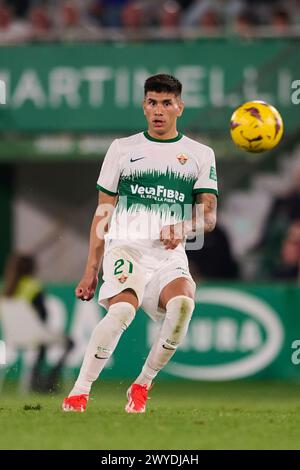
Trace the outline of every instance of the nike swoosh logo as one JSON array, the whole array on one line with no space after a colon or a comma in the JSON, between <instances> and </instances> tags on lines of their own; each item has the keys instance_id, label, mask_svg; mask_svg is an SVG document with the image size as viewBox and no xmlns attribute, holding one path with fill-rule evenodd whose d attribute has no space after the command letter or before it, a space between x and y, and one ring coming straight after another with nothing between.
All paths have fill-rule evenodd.
<instances>
[{"instance_id":1,"label":"nike swoosh logo","mask_svg":"<svg viewBox=\"0 0 300 470\"><path fill-rule=\"evenodd\" d=\"M131 162L135 162L142 159L147 158L145 157L140 157L135 159L131 158L130 161Z\"/></svg>"},{"instance_id":2,"label":"nike swoosh logo","mask_svg":"<svg viewBox=\"0 0 300 470\"><path fill-rule=\"evenodd\" d=\"M108 358L106 357L101 357L96 354L95 355L94 357L98 359L103 359L103 360Z\"/></svg>"},{"instance_id":3,"label":"nike swoosh logo","mask_svg":"<svg viewBox=\"0 0 300 470\"><path fill-rule=\"evenodd\" d=\"M173 352L174 348L170 348L165 346L166 345L162 345L163 348L168 350L172 350Z\"/></svg>"}]
</instances>

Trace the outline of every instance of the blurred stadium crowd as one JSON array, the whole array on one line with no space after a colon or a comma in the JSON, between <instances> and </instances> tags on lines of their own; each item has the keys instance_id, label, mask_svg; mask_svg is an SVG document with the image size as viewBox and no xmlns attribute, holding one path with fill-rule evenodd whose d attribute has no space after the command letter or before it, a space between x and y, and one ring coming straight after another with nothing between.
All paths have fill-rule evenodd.
<instances>
[{"instance_id":1,"label":"blurred stadium crowd","mask_svg":"<svg viewBox=\"0 0 300 470\"><path fill-rule=\"evenodd\" d=\"M28 41L47 41L60 40L65 41L98 39L111 40L132 38L176 38L180 36L211 36L235 33L242 36L261 35L266 36L299 34L300 22L300 0L277 1L269 0L106 0L0 0L0 44L17 43Z\"/></svg>"},{"instance_id":2,"label":"blurred stadium crowd","mask_svg":"<svg viewBox=\"0 0 300 470\"><path fill-rule=\"evenodd\" d=\"M245 200L249 199L247 205L241 203L241 192L234 191L231 196L231 202L227 200L223 209L222 200L219 212L220 222L215 231L206 235L204 247L198 251L188 252L189 262L195 278L199 280L204 279L232 279L295 282L300 282L300 153L295 160L294 175L290 174L288 183L284 182L280 189L278 182L279 178L285 179L283 175L272 176L274 186L278 185L273 192L269 187L264 194L268 198L265 205L263 195L257 188L256 193L257 199L261 198L261 204L264 208L261 222L256 230L254 220L259 218L260 211L251 196L251 192L245 192ZM242 227L244 232L249 231L248 243L239 246L239 239L247 238L246 233L242 236L238 227ZM232 210L232 216L228 208L231 204ZM256 241L251 245L251 238ZM266 182L270 175L263 180Z\"/></svg>"}]
</instances>

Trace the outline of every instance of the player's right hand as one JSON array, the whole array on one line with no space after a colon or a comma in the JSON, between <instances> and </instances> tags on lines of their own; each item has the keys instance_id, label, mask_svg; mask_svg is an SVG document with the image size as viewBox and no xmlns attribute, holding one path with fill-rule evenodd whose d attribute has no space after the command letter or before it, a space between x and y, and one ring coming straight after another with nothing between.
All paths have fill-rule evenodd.
<instances>
[{"instance_id":1,"label":"player's right hand","mask_svg":"<svg viewBox=\"0 0 300 470\"><path fill-rule=\"evenodd\" d=\"M85 274L79 283L75 290L75 294L77 298L83 300L83 301L87 301L91 300L94 296L95 292L98 282L98 276L94 273L87 273L89 274Z\"/></svg>"}]
</instances>

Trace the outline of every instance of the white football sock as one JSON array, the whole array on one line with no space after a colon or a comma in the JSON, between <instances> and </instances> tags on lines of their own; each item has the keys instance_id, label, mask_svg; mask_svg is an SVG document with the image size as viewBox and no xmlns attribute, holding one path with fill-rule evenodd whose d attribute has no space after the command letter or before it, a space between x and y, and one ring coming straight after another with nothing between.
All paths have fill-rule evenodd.
<instances>
[{"instance_id":1,"label":"white football sock","mask_svg":"<svg viewBox=\"0 0 300 470\"><path fill-rule=\"evenodd\" d=\"M147 385L149 388L153 380L161 369L166 365L174 354L178 346L183 340L187 332L189 324L194 308L194 301L189 297L181 295L172 298L166 305L166 316L157 338L152 346L141 373L134 382L143 385Z\"/></svg>"},{"instance_id":2,"label":"white football sock","mask_svg":"<svg viewBox=\"0 0 300 470\"><path fill-rule=\"evenodd\" d=\"M135 314L135 309L129 302L119 302L112 305L109 309L106 315L98 324L94 329L87 347L79 375L69 396L84 394L89 394L92 384L98 377L114 350L122 334L128 327L134 318Z\"/></svg>"}]
</instances>

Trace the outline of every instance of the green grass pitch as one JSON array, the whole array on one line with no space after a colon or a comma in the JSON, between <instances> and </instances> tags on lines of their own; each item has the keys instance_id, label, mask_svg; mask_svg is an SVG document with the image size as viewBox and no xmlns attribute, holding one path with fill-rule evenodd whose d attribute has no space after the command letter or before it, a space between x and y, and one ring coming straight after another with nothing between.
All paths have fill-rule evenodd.
<instances>
[{"instance_id":1,"label":"green grass pitch","mask_svg":"<svg viewBox=\"0 0 300 470\"><path fill-rule=\"evenodd\" d=\"M87 413L61 413L60 408L62 396L58 395L49 396L41 395L18 396L15 391L4 391L0 396L0 449L132 449L182 449L186 450L219 449L300 449L300 383L262 382L203 383L199 382L157 382L151 393L146 414L140 415L129 415L124 412L125 396L128 383L103 381L93 388L93 399L89 401Z\"/></svg>"}]
</instances>

